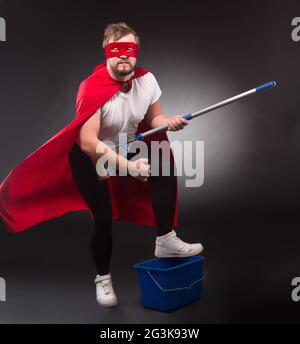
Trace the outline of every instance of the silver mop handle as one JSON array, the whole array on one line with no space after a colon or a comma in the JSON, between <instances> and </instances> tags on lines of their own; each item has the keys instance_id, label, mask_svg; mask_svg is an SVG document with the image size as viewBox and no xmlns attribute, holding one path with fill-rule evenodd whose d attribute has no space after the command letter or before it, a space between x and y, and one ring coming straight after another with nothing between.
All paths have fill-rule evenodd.
<instances>
[{"instance_id":1,"label":"silver mop handle","mask_svg":"<svg viewBox=\"0 0 300 344\"><path fill-rule=\"evenodd\" d=\"M216 109L227 105L240 99L248 96L255 93L259 93L268 89L276 86L276 82L275 81L271 81L271 82L266 83L250 90L232 97L220 102L208 107L193 113L191 113L181 116L187 120L190 120L194 118L204 114L212 111ZM168 125L164 125L150 130L143 133L139 133L135 134L135 137L127 141L130 143L137 140L141 140L146 137L153 134L163 131L167 131L168 129Z\"/></svg>"},{"instance_id":2,"label":"silver mop handle","mask_svg":"<svg viewBox=\"0 0 300 344\"><path fill-rule=\"evenodd\" d=\"M256 87L250 90L232 97L225 100L203 109L196 112L188 114L181 116L187 120L190 120L194 118L224 106L231 103L248 96L255 93L259 93L268 89L276 86L275 80L270 82L266 83ZM138 140L142 140L146 137L155 133L168 130L168 125L164 125L157 128L152 129L143 133L139 133L135 134L133 138L130 138L127 142L127 144L131 143ZM124 144L118 144L114 146L119 149ZM101 178L106 180L109 176L108 174L107 177Z\"/></svg>"}]
</instances>

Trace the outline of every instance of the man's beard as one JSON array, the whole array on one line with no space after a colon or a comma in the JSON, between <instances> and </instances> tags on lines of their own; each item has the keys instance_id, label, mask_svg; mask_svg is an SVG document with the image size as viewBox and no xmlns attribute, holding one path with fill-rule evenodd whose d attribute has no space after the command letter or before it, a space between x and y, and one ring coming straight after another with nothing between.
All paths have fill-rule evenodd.
<instances>
[{"instance_id":1,"label":"man's beard","mask_svg":"<svg viewBox=\"0 0 300 344\"><path fill-rule=\"evenodd\" d=\"M134 68L135 67L128 63L127 65L126 63L126 69L119 69L118 67L119 63L118 62L117 66L113 67L113 70L115 74L120 76L124 76L128 75L132 73L134 69Z\"/></svg>"}]
</instances>

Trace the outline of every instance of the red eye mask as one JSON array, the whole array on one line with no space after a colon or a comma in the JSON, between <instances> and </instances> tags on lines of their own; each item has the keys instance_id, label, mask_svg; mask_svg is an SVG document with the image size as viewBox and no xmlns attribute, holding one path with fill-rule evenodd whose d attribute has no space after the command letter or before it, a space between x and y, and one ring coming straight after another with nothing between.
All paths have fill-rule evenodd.
<instances>
[{"instance_id":1,"label":"red eye mask","mask_svg":"<svg viewBox=\"0 0 300 344\"><path fill-rule=\"evenodd\" d=\"M137 57L138 53L138 47L136 43L130 42L113 42L108 44L105 48L105 56L106 58L117 57L124 55L126 56ZM111 51L114 50L115 48L115 51Z\"/></svg>"}]
</instances>

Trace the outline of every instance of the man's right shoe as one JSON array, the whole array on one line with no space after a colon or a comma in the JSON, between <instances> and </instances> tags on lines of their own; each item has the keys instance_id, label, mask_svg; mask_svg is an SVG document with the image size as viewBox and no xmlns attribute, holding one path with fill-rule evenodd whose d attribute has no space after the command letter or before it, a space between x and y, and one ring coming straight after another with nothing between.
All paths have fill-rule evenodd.
<instances>
[{"instance_id":1,"label":"man's right shoe","mask_svg":"<svg viewBox=\"0 0 300 344\"><path fill-rule=\"evenodd\" d=\"M111 274L109 273L110 274L102 275L97 275L95 279L96 287L96 296L97 302L103 306L110 307L110 306L114 306L118 304L118 301L114 291L112 283Z\"/></svg>"}]
</instances>

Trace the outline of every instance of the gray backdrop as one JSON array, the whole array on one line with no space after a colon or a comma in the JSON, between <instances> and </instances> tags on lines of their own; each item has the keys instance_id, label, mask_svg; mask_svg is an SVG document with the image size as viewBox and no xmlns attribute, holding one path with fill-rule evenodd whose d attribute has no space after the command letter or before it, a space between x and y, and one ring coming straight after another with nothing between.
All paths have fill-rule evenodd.
<instances>
[{"instance_id":1,"label":"gray backdrop","mask_svg":"<svg viewBox=\"0 0 300 344\"><path fill-rule=\"evenodd\" d=\"M0 323L139 323L298 322L300 305L291 300L291 280L300 272L299 233L299 138L300 129L298 95L300 80L299 72L300 44L291 39L291 20L299 14L299 2L295 0L233 1L186 1L177 4L173 1L67 1L1 0L0 16L5 18L7 26L7 42L0 42L0 97L1 101L0 176L2 181L13 167L74 118L76 93L80 82L105 58L101 47L104 27L110 22L124 21L135 28L141 40L138 65L154 72L162 90L161 103L166 114L171 115L192 112L271 80L278 81L278 87L263 94L256 95L194 120L182 131L169 134L170 140L204 140L205 184L197 188L184 187L185 177L180 177L178 234L187 242L202 242L204 246L205 266L204 297L197 303L168 314L143 309L139 301L139 288L132 264L154 257L155 228L139 226L123 222L114 223L113 230L114 243L111 273L120 304L117 309L105 309L96 304L93 280L95 273L88 246L92 223L87 212L74 212L41 224L14 236L1 227L0 236L0 275L7 280L7 302L0 302Z\"/></svg>"}]
</instances>

